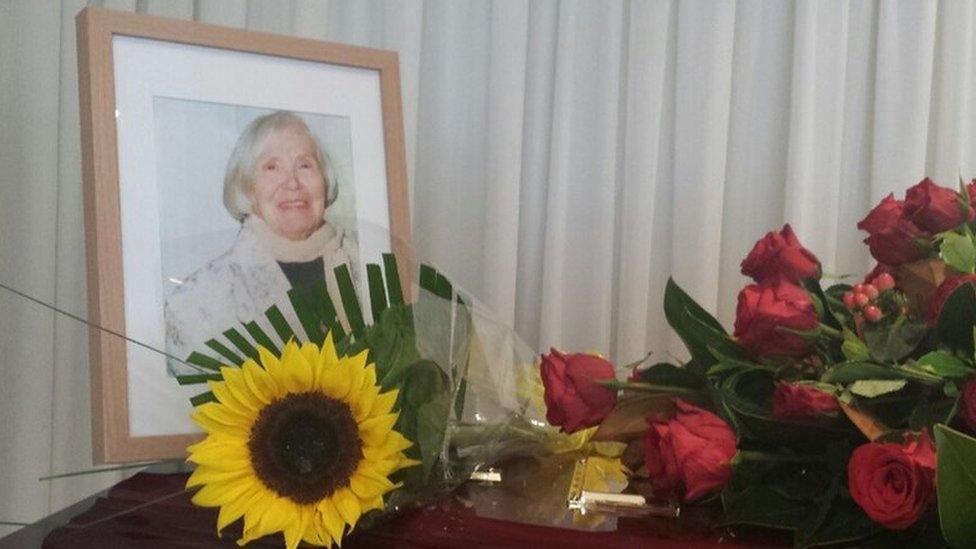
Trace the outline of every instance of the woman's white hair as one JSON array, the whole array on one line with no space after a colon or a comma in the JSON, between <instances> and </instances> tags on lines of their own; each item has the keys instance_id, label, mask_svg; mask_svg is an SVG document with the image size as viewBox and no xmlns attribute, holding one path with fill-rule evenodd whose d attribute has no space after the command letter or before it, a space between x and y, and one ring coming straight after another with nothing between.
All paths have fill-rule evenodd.
<instances>
[{"instance_id":1,"label":"woman's white hair","mask_svg":"<svg viewBox=\"0 0 976 549\"><path fill-rule=\"evenodd\" d=\"M253 210L253 203L249 197L253 190L255 169L262 154L265 142L271 135L288 128L297 128L305 132L314 145L316 158L323 172L323 182L327 191L326 208L335 201L338 191L338 187L331 160L303 119L294 113L286 111L277 111L257 118L251 122L240 136L229 158L223 185L223 201L226 209L237 221L243 221Z\"/></svg>"}]
</instances>

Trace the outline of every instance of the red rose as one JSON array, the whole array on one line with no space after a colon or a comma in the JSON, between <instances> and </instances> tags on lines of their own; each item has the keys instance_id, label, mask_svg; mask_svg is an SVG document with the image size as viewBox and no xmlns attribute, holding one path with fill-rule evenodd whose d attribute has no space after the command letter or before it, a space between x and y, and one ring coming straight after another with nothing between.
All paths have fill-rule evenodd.
<instances>
[{"instance_id":1,"label":"red rose","mask_svg":"<svg viewBox=\"0 0 976 549\"><path fill-rule=\"evenodd\" d=\"M962 399L959 414L970 430L976 432L976 377L970 377L964 384L962 392Z\"/></svg>"},{"instance_id":2,"label":"red rose","mask_svg":"<svg viewBox=\"0 0 976 549\"><path fill-rule=\"evenodd\" d=\"M773 284L751 285L745 287L739 294L734 331L734 335L741 345L756 355L801 356L809 352L809 345L802 337L782 330L782 328L797 330L811 330L819 326L819 319L812 302L806 291L792 283L783 279Z\"/></svg>"},{"instance_id":3,"label":"red rose","mask_svg":"<svg viewBox=\"0 0 976 549\"><path fill-rule=\"evenodd\" d=\"M870 518L890 529L904 529L914 524L934 499L934 487L936 458L935 448L924 430L918 437L903 444L887 443L867 443L855 449L848 463L848 479L851 496L862 508Z\"/></svg>"},{"instance_id":4,"label":"red rose","mask_svg":"<svg viewBox=\"0 0 976 549\"><path fill-rule=\"evenodd\" d=\"M919 229L932 233L936 233L953 229L969 220L971 212L970 207L962 202L960 196L955 190L939 186L926 177L919 183L907 190L904 205L904 213Z\"/></svg>"},{"instance_id":5,"label":"red rose","mask_svg":"<svg viewBox=\"0 0 976 549\"><path fill-rule=\"evenodd\" d=\"M919 229L906 215L904 202L896 200L890 193L862 220L858 223L857 227L869 233L869 237L863 241L869 245L872 256L879 262L894 266L920 259L925 255L916 242L916 238L924 238L930 236Z\"/></svg>"},{"instance_id":6,"label":"red rose","mask_svg":"<svg viewBox=\"0 0 976 549\"><path fill-rule=\"evenodd\" d=\"M547 408L547 419L550 424L560 426L563 432L570 433L599 424L610 412L616 404L616 391L600 385L597 381L615 379L613 365L602 357L586 354L564 354L552 348L550 355L542 355L541 375L544 386L544 397Z\"/></svg>"},{"instance_id":7,"label":"red rose","mask_svg":"<svg viewBox=\"0 0 976 549\"><path fill-rule=\"evenodd\" d=\"M975 179L966 185L966 189L969 199L971 208L976 208L976 179Z\"/></svg>"},{"instance_id":8,"label":"red rose","mask_svg":"<svg viewBox=\"0 0 976 549\"><path fill-rule=\"evenodd\" d=\"M673 418L666 421L649 417L650 426L643 440L645 461L654 490L661 493L683 494L683 501L692 501L702 496L719 490L727 483L732 473L731 461L737 451L735 433L721 418L710 412L676 398L676 412Z\"/></svg>"},{"instance_id":9,"label":"red rose","mask_svg":"<svg viewBox=\"0 0 976 549\"><path fill-rule=\"evenodd\" d=\"M893 194L889 194L871 210L867 216L857 224L857 228L865 231L872 235L883 231L895 225L904 215L904 202L895 199Z\"/></svg>"},{"instance_id":10,"label":"red rose","mask_svg":"<svg viewBox=\"0 0 976 549\"><path fill-rule=\"evenodd\" d=\"M958 288L964 284L969 283L974 292L976 289L976 275L972 274L951 276L945 279L939 286L931 300L926 317L926 322L931 326L935 326L945 304L949 298Z\"/></svg>"},{"instance_id":11,"label":"red rose","mask_svg":"<svg viewBox=\"0 0 976 549\"><path fill-rule=\"evenodd\" d=\"M788 383L779 383L776 388L773 397L773 416L780 419L805 419L814 418L820 415L837 411L838 407L835 396L807 385L799 385Z\"/></svg>"},{"instance_id":12,"label":"red rose","mask_svg":"<svg viewBox=\"0 0 976 549\"><path fill-rule=\"evenodd\" d=\"M879 262L895 266L915 261L923 258L925 253L918 243L917 239L926 239L931 236L918 229L911 221L903 219L898 221L891 227L885 230L871 235L863 241L869 246L871 255Z\"/></svg>"},{"instance_id":13,"label":"red rose","mask_svg":"<svg viewBox=\"0 0 976 549\"><path fill-rule=\"evenodd\" d=\"M796 282L806 278L819 278L821 271L821 265L815 255L801 245L790 225L786 224L779 233L770 232L757 242L751 251L741 264L742 273L751 277L758 282L768 281L776 278L783 277L791 281Z\"/></svg>"}]
</instances>

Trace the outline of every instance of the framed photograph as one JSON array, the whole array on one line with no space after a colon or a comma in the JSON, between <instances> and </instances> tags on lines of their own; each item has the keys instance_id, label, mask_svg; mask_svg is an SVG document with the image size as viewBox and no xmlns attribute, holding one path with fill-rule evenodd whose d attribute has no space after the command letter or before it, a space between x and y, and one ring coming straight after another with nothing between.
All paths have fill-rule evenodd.
<instances>
[{"instance_id":1,"label":"framed photograph","mask_svg":"<svg viewBox=\"0 0 976 549\"><path fill-rule=\"evenodd\" d=\"M86 7L77 17L88 284L89 320L99 327L90 334L94 459L97 464L181 457L199 435L190 418L190 399L202 386L180 386L176 376L197 373L185 361L191 351L207 351L203 343L231 327L261 319L269 306L286 303L288 289L324 279L331 294L335 290L334 267L345 262L355 279L391 250L409 266L410 227L398 61L392 52Z\"/></svg>"}]
</instances>

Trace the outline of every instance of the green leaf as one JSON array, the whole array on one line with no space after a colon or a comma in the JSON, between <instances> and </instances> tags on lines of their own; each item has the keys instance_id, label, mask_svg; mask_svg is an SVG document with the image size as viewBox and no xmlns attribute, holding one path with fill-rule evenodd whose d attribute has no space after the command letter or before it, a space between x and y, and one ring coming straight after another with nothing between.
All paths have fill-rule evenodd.
<instances>
[{"instance_id":1,"label":"green leaf","mask_svg":"<svg viewBox=\"0 0 976 549\"><path fill-rule=\"evenodd\" d=\"M935 351L927 354L920 358L916 362L916 367L926 372L943 377L952 378L966 378L976 373L974 369L964 361L952 354L944 351Z\"/></svg>"},{"instance_id":2,"label":"green leaf","mask_svg":"<svg viewBox=\"0 0 976 549\"><path fill-rule=\"evenodd\" d=\"M663 362L655 364L641 372L637 381L657 385L673 386L691 388L699 388L705 384L705 378L684 368L676 366L672 364Z\"/></svg>"},{"instance_id":3,"label":"green leaf","mask_svg":"<svg viewBox=\"0 0 976 549\"><path fill-rule=\"evenodd\" d=\"M217 402L217 398L212 392L208 391L208 392L197 395L190 398L190 401L193 406L198 406L210 402Z\"/></svg>"},{"instance_id":4,"label":"green leaf","mask_svg":"<svg viewBox=\"0 0 976 549\"><path fill-rule=\"evenodd\" d=\"M972 505L976 498L976 440L941 424L935 426L935 436L937 448L937 472L936 472L939 514L943 535L951 547L968 547L976 537L976 513L972 513Z\"/></svg>"},{"instance_id":5,"label":"green leaf","mask_svg":"<svg viewBox=\"0 0 976 549\"><path fill-rule=\"evenodd\" d=\"M398 270L397 260L394 254L390 253L384 253L382 257L389 301L391 306L404 304L404 298L400 282Z\"/></svg>"},{"instance_id":6,"label":"green leaf","mask_svg":"<svg viewBox=\"0 0 976 549\"><path fill-rule=\"evenodd\" d=\"M973 273L976 262L976 246L970 237L951 232L944 233L942 242L940 248L940 258L947 264L960 273Z\"/></svg>"},{"instance_id":7,"label":"green leaf","mask_svg":"<svg viewBox=\"0 0 976 549\"><path fill-rule=\"evenodd\" d=\"M943 382L942 378L932 375L921 370L914 369L907 366L895 366L881 365L868 362L844 362L827 369L821 377L822 382L846 385L862 379L873 379L890 380L905 379L933 386L939 385Z\"/></svg>"},{"instance_id":8,"label":"green leaf","mask_svg":"<svg viewBox=\"0 0 976 549\"><path fill-rule=\"evenodd\" d=\"M797 531L814 511L815 507L808 502L802 502L786 498L771 487L762 484L749 486L738 492L728 488L722 492L722 501L725 514L722 524L742 524Z\"/></svg>"},{"instance_id":9,"label":"green leaf","mask_svg":"<svg viewBox=\"0 0 976 549\"><path fill-rule=\"evenodd\" d=\"M435 293L436 289L437 273L435 269L429 265L423 264L420 266L419 277L419 284L421 288L431 293Z\"/></svg>"},{"instance_id":10,"label":"green leaf","mask_svg":"<svg viewBox=\"0 0 976 549\"><path fill-rule=\"evenodd\" d=\"M665 291L664 304L665 314L669 323L685 344L689 351L696 360L704 362L706 367L716 362L717 357L709 350L711 348L726 356L737 357L744 357L746 353L728 335L717 320L700 306L670 278Z\"/></svg>"},{"instance_id":11,"label":"green leaf","mask_svg":"<svg viewBox=\"0 0 976 549\"><path fill-rule=\"evenodd\" d=\"M880 524L870 519L856 503L848 497L843 496L835 499L820 528L811 536L803 540L802 547L815 547L855 542L874 535L885 530Z\"/></svg>"},{"instance_id":12,"label":"green leaf","mask_svg":"<svg viewBox=\"0 0 976 549\"><path fill-rule=\"evenodd\" d=\"M231 328L223 332L223 335L243 354L249 358L255 360L259 360L259 357L257 349L235 329Z\"/></svg>"},{"instance_id":13,"label":"green leaf","mask_svg":"<svg viewBox=\"0 0 976 549\"><path fill-rule=\"evenodd\" d=\"M821 377L821 381L829 383L846 384L852 383L860 379L870 378L879 379L903 379L903 375L892 367L868 362L846 362L835 365L824 372Z\"/></svg>"},{"instance_id":14,"label":"green leaf","mask_svg":"<svg viewBox=\"0 0 976 549\"><path fill-rule=\"evenodd\" d=\"M235 365L240 366L243 364L244 360L218 341L214 339L210 339L204 344L228 360Z\"/></svg>"},{"instance_id":15,"label":"green leaf","mask_svg":"<svg viewBox=\"0 0 976 549\"><path fill-rule=\"evenodd\" d=\"M974 356L974 335L973 328L976 324L976 285L969 283L964 283L951 294L946 301L939 315L937 329L939 340L966 356Z\"/></svg>"},{"instance_id":16,"label":"green leaf","mask_svg":"<svg viewBox=\"0 0 976 549\"><path fill-rule=\"evenodd\" d=\"M809 278L803 280L802 284L809 293L815 304L821 304L817 311L823 322L833 328L838 330L842 328L842 324L836 317L831 307L830 299L823 289L817 279Z\"/></svg>"},{"instance_id":17,"label":"green leaf","mask_svg":"<svg viewBox=\"0 0 976 549\"><path fill-rule=\"evenodd\" d=\"M342 304L352 331L357 337L361 337L365 329L365 325L360 305L348 266L345 262L336 267L334 270Z\"/></svg>"},{"instance_id":18,"label":"green leaf","mask_svg":"<svg viewBox=\"0 0 976 549\"><path fill-rule=\"evenodd\" d=\"M868 398L874 398L878 396L899 391L906 386L907 382L905 379L886 380L872 379L859 379L848 387L851 393L860 396Z\"/></svg>"},{"instance_id":19,"label":"green leaf","mask_svg":"<svg viewBox=\"0 0 976 549\"><path fill-rule=\"evenodd\" d=\"M288 297L297 316L307 336L309 341L320 344L324 341L325 337L320 320L316 314L314 314L310 305L310 301L303 292L294 288L287 292Z\"/></svg>"},{"instance_id":20,"label":"green leaf","mask_svg":"<svg viewBox=\"0 0 976 549\"><path fill-rule=\"evenodd\" d=\"M250 321L244 324L245 329L259 345L263 346L273 354L277 356L280 352L277 347L271 339L255 321Z\"/></svg>"},{"instance_id":21,"label":"green leaf","mask_svg":"<svg viewBox=\"0 0 976 549\"><path fill-rule=\"evenodd\" d=\"M779 370L777 367L770 365L753 362L723 355L721 352L713 348L709 348L710 353L716 357L719 362L706 371L706 375L713 376L724 373L742 370L760 370L775 373Z\"/></svg>"},{"instance_id":22,"label":"green leaf","mask_svg":"<svg viewBox=\"0 0 976 549\"><path fill-rule=\"evenodd\" d=\"M321 324L326 327L332 334L334 341L339 341L345 338L345 332L338 318L334 303L330 297L326 281L323 279L318 281L309 287L304 292L307 304L318 318Z\"/></svg>"},{"instance_id":23,"label":"green leaf","mask_svg":"<svg viewBox=\"0 0 976 549\"><path fill-rule=\"evenodd\" d=\"M219 371L224 365L218 360L198 352L193 351L185 361L189 363L209 370Z\"/></svg>"},{"instance_id":24,"label":"green leaf","mask_svg":"<svg viewBox=\"0 0 976 549\"><path fill-rule=\"evenodd\" d=\"M278 305L273 305L265 311L265 316L266 316L282 342L286 343L295 337L294 332L277 306Z\"/></svg>"},{"instance_id":25,"label":"green leaf","mask_svg":"<svg viewBox=\"0 0 976 549\"><path fill-rule=\"evenodd\" d=\"M870 352L866 344L851 330L844 328L843 333L844 341L842 345L842 351L845 357L851 361L864 361L870 359Z\"/></svg>"},{"instance_id":26,"label":"green leaf","mask_svg":"<svg viewBox=\"0 0 976 549\"><path fill-rule=\"evenodd\" d=\"M921 342L928 332L928 327L923 323L909 320L905 317L898 317L892 324L885 323L866 326L864 330L864 340L868 347L873 358L881 362L896 362L910 355Z\"/></svg>"},{"instance_id":27,"label":"green leaf","mask_svg":"<svg viewBox=\"0 0 976 549\"><path fill-rule=\"evenodd\" d=\"M203 384L211 380L221 380L223 377L219 374L193 374L189 375L181 375L175 376L179 385Z\"/></svg>"},{"instance_id":28,"label":"green leaf","mask_svg":"<svg viewBox=\"0 0 976 549\"><path fill-rule=\"evenodd\" d=\"M375 264L367 264L367 273L370 297L370 303L373 321L374 323L379 321L384 310L388 307L387 300L382 277L382 272L379 266Z\"/></svg>"},{"instance_id":29,"label":"green leaf","mask_svg":"<svg viewBox=\"0 0 976 549\"><path fill-rule=\"evenodd\" d=\"M958 403L958 397L950 397L950 398L933 401L927 400L922 400L916 407L909 419L909 427L913 430L918 431L925 428L930 432L934 432L934 425L941 423L948 423L955 414Z\"/></svg>"}]
</instances>

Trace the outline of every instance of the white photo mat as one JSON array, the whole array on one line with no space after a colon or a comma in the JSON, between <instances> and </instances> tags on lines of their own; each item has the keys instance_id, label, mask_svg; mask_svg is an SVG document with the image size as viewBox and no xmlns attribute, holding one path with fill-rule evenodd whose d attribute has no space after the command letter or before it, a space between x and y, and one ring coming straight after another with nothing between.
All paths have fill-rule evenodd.
<instances>
[{"instance_id":1,"label":"white photo mat","mask_svg":"<svg viewBox=\"0 0 976 549\"><path fill-rule=\"evenodd\" d=\"M382 254L391 250L388 190L379 71L119 35L112 37L114 62L126 336L157 349L165 349L163 306L165 297L160 277L161 261L159 193L165 191L165 182L157 181L156 154L153 108L154 98L162 97L345 117L349 117L357 217L360 272L365 272L364 264L379 262ZM201 386L180 387L167 373L164 356L128 347L127 354L129 429L133 437L195 433L200 431L190 420L190 397L201 392Z\"/></svg>"}]
</instances>

